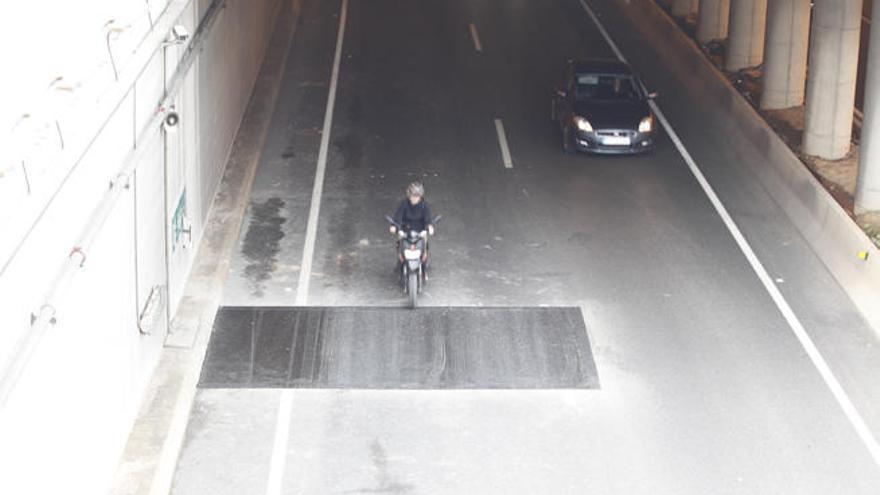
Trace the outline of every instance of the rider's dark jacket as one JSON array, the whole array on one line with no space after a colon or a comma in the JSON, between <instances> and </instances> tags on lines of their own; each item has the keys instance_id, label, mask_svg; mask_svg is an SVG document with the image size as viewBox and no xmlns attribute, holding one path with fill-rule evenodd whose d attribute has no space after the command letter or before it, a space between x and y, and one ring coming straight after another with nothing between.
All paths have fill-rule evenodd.
<instances>
[{"instance_id":1,"label":"rider's dark jacket","mask_svg":"<svg viewBox=\"0 0 880 495\"><path fill-rule=\"evenodd\" d=\"M414 230L420 232L427 229L427 225L431 224L432 218L427 201L423 199L415 205L412 205L408 198L404 198L400 203L393 217L396 222L403 227L404 230Z\"/></svg>"}]
</instances>

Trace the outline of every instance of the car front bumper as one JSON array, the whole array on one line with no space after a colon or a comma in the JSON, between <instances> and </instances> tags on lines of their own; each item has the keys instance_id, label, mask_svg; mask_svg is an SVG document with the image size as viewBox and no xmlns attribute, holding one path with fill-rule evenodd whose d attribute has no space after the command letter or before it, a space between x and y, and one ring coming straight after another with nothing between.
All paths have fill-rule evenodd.
<instances>
[{"instance_id":1,"label":"car front bumper","mask_svg":"<svg viewBox=\"0 0 880 495\"><path fill-rule=\"evenodd\" d=\"M617 131L596 130L591 132L577 132L574 143L578 151L599 154L636 154L650 152L654 147L654 133L641 133L633 131Z\"/></svg>"}]
</instances>

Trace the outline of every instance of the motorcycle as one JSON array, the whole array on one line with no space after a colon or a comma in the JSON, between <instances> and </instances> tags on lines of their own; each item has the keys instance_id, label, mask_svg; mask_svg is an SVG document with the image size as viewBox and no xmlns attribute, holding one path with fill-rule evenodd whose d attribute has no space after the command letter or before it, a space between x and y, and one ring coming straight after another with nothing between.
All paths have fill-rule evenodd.
<instances>
[{"instance_id":1,"label":"motorcycle","mask_svg":"<svg viewBox=\"0 0 880 495\"><path fill-rule=\"evenodd\" d=\"M428 231L406 230L391 217L386 214L385 219L397 229L398 239L398 265L400 269L400 278L403 289L408 298L410 308L417 308L417 297L426 283L427 243ZM432 224L436 225L443 215L439 215L433 219Z\"/></svg>"}]
</instances>

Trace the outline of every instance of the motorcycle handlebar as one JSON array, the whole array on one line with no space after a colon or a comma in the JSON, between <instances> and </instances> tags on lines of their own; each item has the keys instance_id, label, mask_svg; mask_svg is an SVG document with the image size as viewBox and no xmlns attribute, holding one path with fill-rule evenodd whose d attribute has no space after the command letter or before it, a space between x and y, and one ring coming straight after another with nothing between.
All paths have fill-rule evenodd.
<instances>
[{"instance_id":1,"label":"motorcycle handlebar","mask_svg":"<svg viewBox=\"0 0 880 495\"><path fill-rule=\"evenodd\" d=\"M403 232L402 226L395 221L390 215L385 215L384 218L392 225L397 229L400 236L402 237L405 235ZM442 218L442 214L436 216L432 221L433 225L437 224ZM419 233L421 237L426 237L427 231L423 231Z\"/></svg>"},{"instance_id":2,"label":"motorcycle handlebar","mask_svg":"<svg viewBox=\"0 0 880 495\"><path fill-rule=\"evenodd\" d=\"M396 222L395 222L393 218L389 215L385 215L385 219L391 224L395 226L395 227L399 229L402 227Z\"/></svg>"}]
</instances>

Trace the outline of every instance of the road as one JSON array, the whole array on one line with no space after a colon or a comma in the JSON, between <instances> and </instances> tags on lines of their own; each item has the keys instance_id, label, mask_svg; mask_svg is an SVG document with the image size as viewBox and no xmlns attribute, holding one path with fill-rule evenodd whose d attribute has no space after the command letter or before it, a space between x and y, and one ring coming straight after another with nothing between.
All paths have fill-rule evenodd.
<instances>
[{"instance_id":1,"label":"road","mask_svg":"<svg viewBox=\"0 0 880 495\"><path fill-rule=\"evenodd\" d=\"M404 302L393 275L392 243L383 220L411 180L424 180L433 210L445 216L432 245L433 269L422 303L431 306L497 307L572 306L582 310L601 386L596 390L458 390L205 388L198 392L172 492L180 494L305 493L534 494L879 493L880 469L665 132L652 156L606 158L562 154L559 132L549 123L549 94L567 58L615 56L579 0L349 0L308 294L297 294L336 43L341 1L305 0L280 95L223 297L228 306L289 306L305 300L309 306L401 306ZM880 433L880 392L870 379L880 371L875 335L781 210L741 164L759 156L726 128L720 116L688 92L689 73L663 64L660 48L624 15L623 2L587 1L650 90L660 92L658 103L832 369L874 436ZM495 121L502 121L513 166L504 166Z\"/></svg>"}]
</instances>

